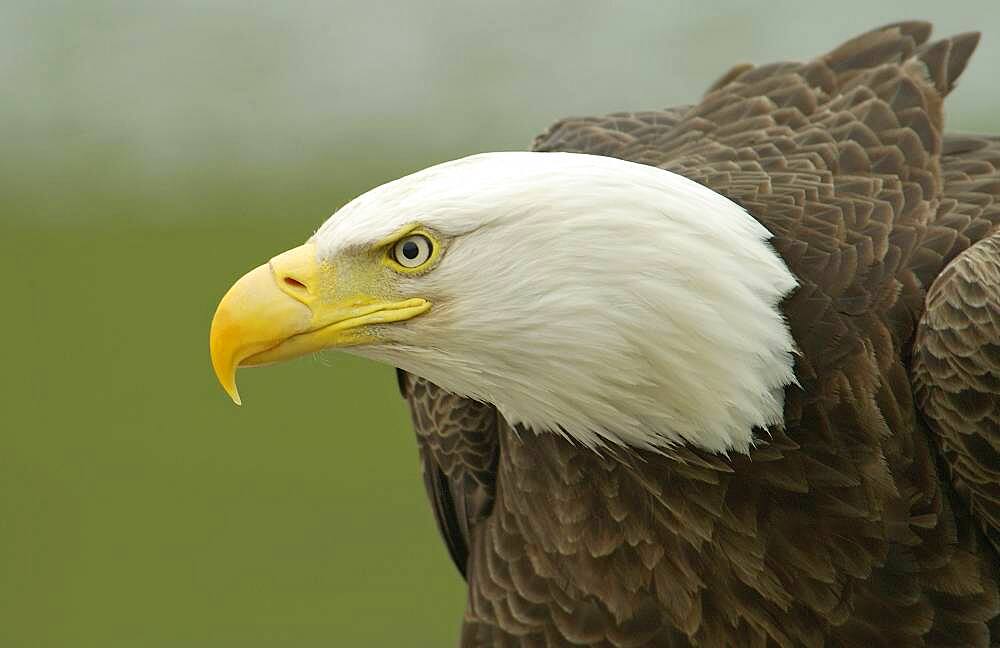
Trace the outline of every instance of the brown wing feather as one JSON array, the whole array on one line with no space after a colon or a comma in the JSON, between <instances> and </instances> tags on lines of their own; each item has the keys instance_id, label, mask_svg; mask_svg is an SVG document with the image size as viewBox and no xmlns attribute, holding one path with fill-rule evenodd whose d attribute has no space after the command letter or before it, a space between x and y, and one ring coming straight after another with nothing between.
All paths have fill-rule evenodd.
<instances>
[{"instance_id":1,"label":"brown wing feather","mask_svg":"<svg viewBox=\"0 0 1000 648\"><path fill-rule=\"evenodd\" d=\"M1000 236L999 232L969 248L944 270L929 292L927 311L922 319L914 351L914 371L918 402L932 429L936 432L955 488L996 548L1000 552Z\"/></svg>"},{"instance_id":2,"label":"brown wing feather","mask_svg":"<svg viewBox=\"0 0 1000 648\"><path fill-rule=\"evenodd\" d=\"M934 229L921 252L925 267L949 264L931 286L913 350L915 387L919 406L936 436L955 488L994 546L1000 551L1000 354L1000 137L960 135L945 137L942 165L946 197Z\"/></svg>"},{"instance_id":3,"label":"brown wing feather","mask_svg":"<svg viewBox=\"0 0 1000 648\"><path fill-rule=\"evenodd\" d=\"M916 414L906 362L929 283L949 260L983 236L984 213L970 213L979 200L977 148L942 136L942 103L975 47L974 34L928 43L930 25L912 21L874 30L811 62L737 67L722 77L695 107L562 120L536 139L535 148L609 155L679 172L741 203L775 235L774 244L802 285L783 306L802 354L795 367L801 386L786 393L785 430L769 430L751 456L726 459L679 448L671 457L634 452L595 454L555 436L498 426L500 450L492 512L470 527L467 539L470 589L463 646L823 646L989 646L1000 607L995 556L941 483L933 448Z\"/></svg>"},{"instance_id":4,"label":"brown wing feather","mask_svg":"<svg viewBox=\"0 0 1000 648\"><path fill-rule=\"evenodd\" d=\"M922 244L913 267L924 284L929 286L942 268L977 241L983 238L1000 223L1000 136L946 135L944 139L941 164L944 183L943 197L935 221Z\"/></svg>"},{"instance_id":5,"label":"brown wing feather","mask_svg":"<svg viewBox=\"0 0 1000 648\"><path fill-rule=\"evenodd\" d=\"M566 118L555 123L544 133L536 137L533 144L533 150L542 152L549 151L577 152L614 157L622 157L621 153L636 141L653 142L666 139L677 124L692 107L682 106L659 111L627 112L616 113L603 117Z\"/></svg>"}]
</instances>

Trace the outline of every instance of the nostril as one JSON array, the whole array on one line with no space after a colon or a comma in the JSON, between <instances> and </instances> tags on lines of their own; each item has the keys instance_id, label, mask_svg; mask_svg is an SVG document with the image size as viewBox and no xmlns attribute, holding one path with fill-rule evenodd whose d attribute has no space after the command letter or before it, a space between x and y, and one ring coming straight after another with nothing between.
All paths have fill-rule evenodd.
<instances>
[{"instance_id":1,"label":"nostril","mask_svg":"<svg viewBox=\"0 0 1000 648\"><path fill-rule=\"evenodd\" d=\"M294 289L306 291L308 290L305 284L291 277L286 276L283 280L286 285Z\"/></svg>"}]
</instances>

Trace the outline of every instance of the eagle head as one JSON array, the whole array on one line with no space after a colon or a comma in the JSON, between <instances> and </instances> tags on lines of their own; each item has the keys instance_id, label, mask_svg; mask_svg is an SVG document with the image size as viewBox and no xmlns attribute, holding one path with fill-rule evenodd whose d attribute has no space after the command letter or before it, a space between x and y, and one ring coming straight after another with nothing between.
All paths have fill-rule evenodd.
<instances>
[{"instance_id":1,"label":"eagle head","mask_svg":"<svg viewBox=\"0 0 1000 648\"><path fill-rule=\"evenodd\" d=\"M509 423L561 434L593 448L613 443L660 450L683 442L712 451L746 451L753 442L753 428L781 424L784 387L794 382L792 338L779 305L797 283L769 242L770 233L737 204L691 180L661 169L606 157L566 153L506 152L481 154L434 166L368 191L334 213L305 244L279 255L240 278L223 298L212 321L210 347L215 374L235 402L240 402L235 382L236 368L268 364L334 347L394 365L458 394L495 405Z\"/></svg>"}]
</instances>

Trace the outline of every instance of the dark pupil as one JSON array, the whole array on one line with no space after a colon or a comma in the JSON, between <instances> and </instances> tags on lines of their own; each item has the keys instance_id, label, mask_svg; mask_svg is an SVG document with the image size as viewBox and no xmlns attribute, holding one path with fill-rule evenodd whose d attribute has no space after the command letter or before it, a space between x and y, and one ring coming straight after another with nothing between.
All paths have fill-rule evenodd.
<instances>
[{"instance_id":1,"label":"dark pupil","mask_svg":"<svg viewBox=\"0 0 1000 648\"><path fill-rule=\"evenodd\" d=\"M402 254L406 259L411 260L415 259L419 253L419 247L414 241L408 241L403 244L402 249Z\"/></svg>"}]
</instances>

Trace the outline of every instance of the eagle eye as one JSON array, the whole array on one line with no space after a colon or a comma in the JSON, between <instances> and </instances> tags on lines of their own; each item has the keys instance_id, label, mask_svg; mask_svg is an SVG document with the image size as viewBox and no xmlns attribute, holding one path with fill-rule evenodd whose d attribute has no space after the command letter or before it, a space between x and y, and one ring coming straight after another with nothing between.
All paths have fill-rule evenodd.
<instances>
[{"instance_id":1,"label":"eagle eye","mask_svg":"<svg viewBox=\"0 0 1000 648\"><path fill-rule=\"evenodd\" d=\"M396 242L393 248L393 257L395 261L405 268L411 269L419 267L425 263L431 258L433 251L433 244L429 238L420 234L414 234L403 238Z\"/></svg>"}]
</instances>

